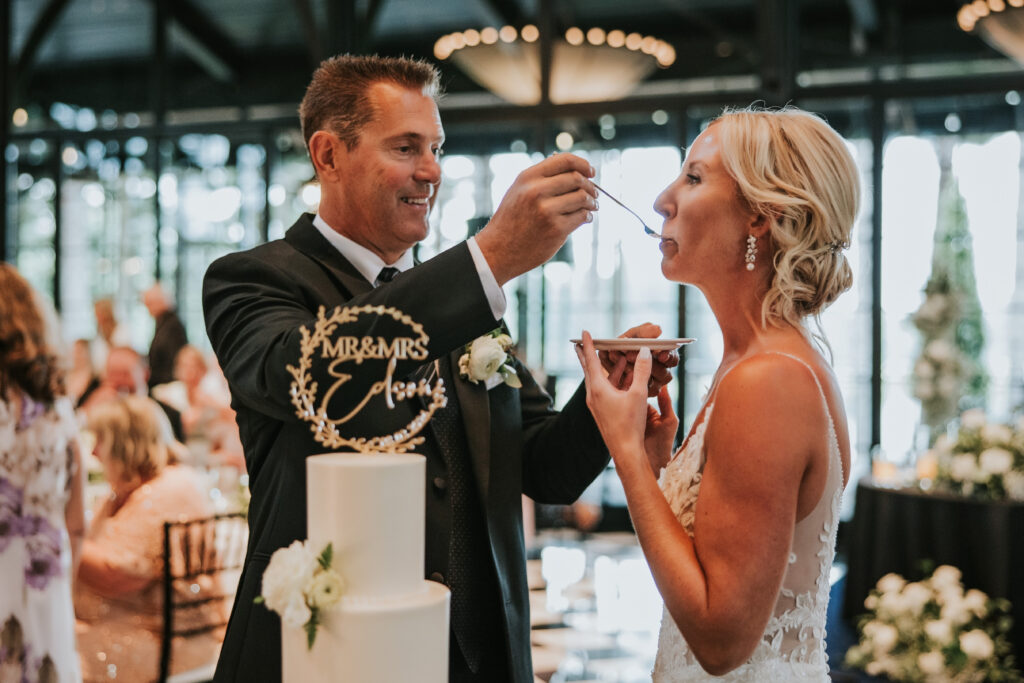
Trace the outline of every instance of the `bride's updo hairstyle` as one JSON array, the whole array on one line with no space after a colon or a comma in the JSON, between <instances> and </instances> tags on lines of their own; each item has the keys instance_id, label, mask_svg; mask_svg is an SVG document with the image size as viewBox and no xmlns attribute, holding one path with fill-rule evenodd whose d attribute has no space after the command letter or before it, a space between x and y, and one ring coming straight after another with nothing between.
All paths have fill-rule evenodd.
<instances>
[{"instance_id":1,"label":"bride's updo hairstyle","mask_svg":"<svg viewBox=\"0 0 1024 683\"><path fill-rule=\"evenodd\" d=\"M753 211L771 218L770 239L774 272L762 306L762 324L790 323L802 329L805 317L817 315L852 286L852 270L843 252L850 246L851 231L857 214L860 191L859 173L846 144L839 134L819 117L793 107L774 110L750 109L728 110L713 122L725 168L737 183L740 195Z\"/></svg>"}]
</instances>

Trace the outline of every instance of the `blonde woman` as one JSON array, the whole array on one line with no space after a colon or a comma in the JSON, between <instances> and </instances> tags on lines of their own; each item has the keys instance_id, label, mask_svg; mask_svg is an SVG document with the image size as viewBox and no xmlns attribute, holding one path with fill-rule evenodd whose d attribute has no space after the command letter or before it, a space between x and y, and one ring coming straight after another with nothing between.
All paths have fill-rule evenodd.
<instances>
[{"instance_id":1,"label":"blonde woman","mask_svg":"<svg viewBox=\"0 0 1024 683\"><path fill-rule=\"evenodd\" d=\"M646 405L650 352L640 352L631 386L619 389L621 371L606 377L587 333L581 350L590 406L621 476L634 526L666 606L653 678L657 682L705 680L754 681L828 681L824 626L840 500L849 470L850 447L845 413L836 378L806 325L851 285L851 270L844 255L858 207L859 174L842 138L819 118L793 108L726 112L699 135L688 152L680 176L659 195L654 208L663 216L662 271L668 279L694 285L704 293L723 333L724 353L705 400L681 448L670 450L678 423L664 388L658 396L658 410Z\"/></svg>"},{"instance_id":2,"label":"blonde woman","mask_svg":"<svg viewBox=\"0 0 1024 683\"><path fill-rule=\"evenodd\" d=\"M64 388L65 373L52 344L53 331L33 289L12 265L0 262L0 494L0 681L75 681L81 679L75 652L71 583L84 529L83 476L79 464L74 413Z\"/></svg>"},{"instance_id":3,"label":"blonde woman","mask_svg":"<svg viewBox=\"0 0 1024 683\"><path fill-rule=\"evenodd\" d=\"M169 438L160 407L149 398L132 396L116 398L95 407L89 414L88 427L96 436L94 453L101 462L112 494L99 504L85 542L75 593L79 648L85 680L149 681L157 678L161 624L163 555L162 530L164 521L200 518L213 513L207 496L190 468L168 465L177 446ZM212 631L174 644L171 674L211 662L219 649L221 634ZM209 612L195 617L199 623L214 623L224 618L216 601L209 606Z\"/></svg>"}]
</instances>

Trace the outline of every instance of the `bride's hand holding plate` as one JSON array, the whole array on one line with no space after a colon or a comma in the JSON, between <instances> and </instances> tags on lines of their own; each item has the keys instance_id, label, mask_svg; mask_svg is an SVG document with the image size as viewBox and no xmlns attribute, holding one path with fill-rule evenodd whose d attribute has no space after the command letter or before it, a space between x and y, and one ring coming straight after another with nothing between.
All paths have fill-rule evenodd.
<instances>
[{"instance_id":1,"label":"bride's hand holding plate","mask_svg":"<svg viewBox=\"0 0 1024 683\"><path fill-rule=\"evenodd\" d=\"M632 381L634 364L640 348L646 347L651 349L653 362L651 376L648 386L648 397L657 396L661 388L667 385L672 379L671 369L677 366L679 362L678 346L694 340L690 339L658 339L662 331L659 325L647 322L630 328L616 339L594 340L594 344L602 365L609 376L614 376L622 369L618 382L614 382L616 387L621 389L629 386ZM579 345L581 340L570 340Z\"/></svg>"}]
</instances>

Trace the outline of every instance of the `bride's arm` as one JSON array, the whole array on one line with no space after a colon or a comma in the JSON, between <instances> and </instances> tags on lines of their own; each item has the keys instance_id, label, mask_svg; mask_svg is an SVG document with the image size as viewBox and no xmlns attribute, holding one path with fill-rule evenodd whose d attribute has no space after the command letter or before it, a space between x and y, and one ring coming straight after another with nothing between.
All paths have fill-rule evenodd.
<instances>
[{"instance_id":1,"label":"bride's arm","mask_svg":"<svg viewBox=\"0 0 1024 683\"><path fill-rule=\"evenodd\" d=\"M740 666L752 654L770 618L789 556L799 490L821 424L813 417L823 412L813 377L774 361L775 357L748 361L731 372L720 386L704 443L709 455L704 471L697 508L693 541L683 530L658 487L644 451L645 382L649 360L638 358L635 383L627 392L614 389L593 367L596 362L591 351L584 353L591 409L613 456L639 540L667 608L699 662L710 673L719 675Z\"/></svg>"}]
</instances>

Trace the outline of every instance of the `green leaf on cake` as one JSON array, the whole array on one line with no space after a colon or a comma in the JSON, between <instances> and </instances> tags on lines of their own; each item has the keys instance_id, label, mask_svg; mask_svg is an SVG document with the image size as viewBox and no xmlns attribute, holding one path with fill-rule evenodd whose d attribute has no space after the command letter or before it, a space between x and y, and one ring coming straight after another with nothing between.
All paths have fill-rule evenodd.
<instances>
[{"instance_id":1,"label":"green leaf on cake","mask_svg":"<svg viewBox=\"0 0 1024 683\"><path fill-rule=\"evenodd\" d=\"M332 543L328 543L318 558L319 565L323 569L328 569L331 567L333 556L333 548Z\"/></svg>"},{"instance_id":2,"label":"green leaf on cake","mask_svg":"<svg viewBox=\"0 0 1024 683\"><path fill-rule=\"evenodd\" d=\"M307 635L308 650L311 650L314 644L316 636L317 628L319 624L319 609L314 607L311 610L311 615L308 621L303 625Z\"/></svg>"}]
</instances>

